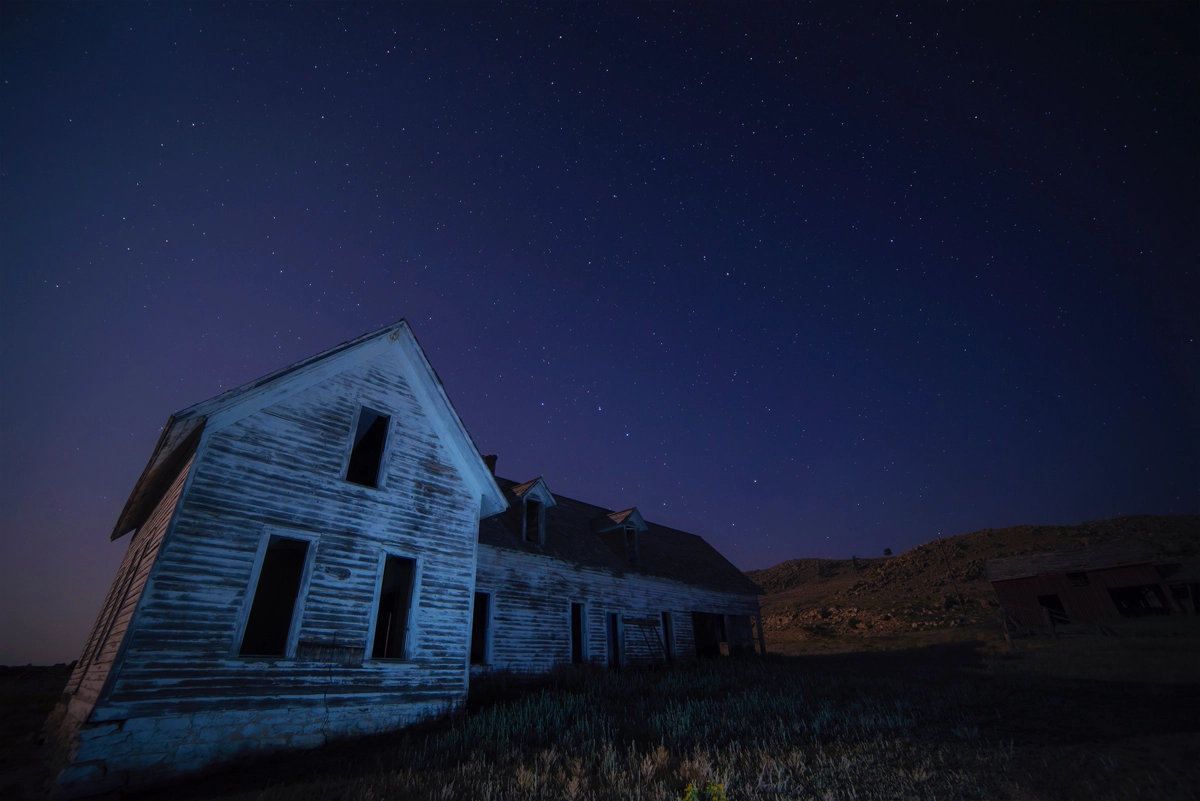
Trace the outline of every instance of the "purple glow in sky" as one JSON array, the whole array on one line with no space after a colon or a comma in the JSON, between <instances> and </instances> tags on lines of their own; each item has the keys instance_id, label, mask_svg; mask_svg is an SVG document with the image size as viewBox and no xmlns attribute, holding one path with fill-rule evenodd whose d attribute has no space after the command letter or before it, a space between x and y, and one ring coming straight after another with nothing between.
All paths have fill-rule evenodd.
<instances>
[{"instance_id":1,"label":"purple glow in sky","mask_svg":"<svg viewBox=\"0 0 1200 801\"><path fill-rule=\"evenodd\" d=\"M409 320L477 444L517 481L543 474L553 491L619 509L636 505L652 520L701 534L744 570L803 556L874 556L944 535L1023 523L1073 523L1123 514L1200 512L1200 369L1197 260L1200 184L1197 4L723 5L2 4L0 218L0 663L69 661L77 656L127 543L107 536L169 413L402 317Z\"/></svg>"}]
</instances>

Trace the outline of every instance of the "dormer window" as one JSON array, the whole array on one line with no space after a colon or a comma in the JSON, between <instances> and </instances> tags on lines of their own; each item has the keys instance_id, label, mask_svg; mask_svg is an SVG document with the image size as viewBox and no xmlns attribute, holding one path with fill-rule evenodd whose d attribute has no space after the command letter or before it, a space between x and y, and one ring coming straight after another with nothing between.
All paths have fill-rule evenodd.
<instances>
[{"instance_id":1,"label":"dormer window","mask_svg":"<svg viewBox=\"0 0 1200 801\"><path fill-rule=\"evenodd\" d=\"M648 527L638 510L633 507L619 512L610 512L592 521L592 529L615 555L619 557L623 556L625 561L633 565L641 565L640 540L642 533L647 531Z\"/></svg>"},{"instance_id":2,"label":"dormer window","mask_svg":"<svg viewBox=\"0 0 1200 801\"><path fill-rule=\"evenodd\" d=\"M545 508L542 502L532 499L525 499L524 539L529 542L544 544L545 540Z\"/></svg>"},{"instance_id":3,"label":"dormer window","mask_svg":"<svg viewBox=\"0 0 1200 801\"><path fill-rule=\"evenodd\" d=\"M522 541L542 545L546 544L546 510L556 505L556 500L541 477L515 486L510 490L516 501L513 505L514 515L514 523L519 526L516 532Z\"/></svg>"},{"instance_id":4,"label":"dormer window","mask_svg":"<svg viewBox=\"0 0 1200 801\"><path fill-rule=\"evenodd\" d=\"M638 535L637 528L633 525L626 525L624 529L626 560L634 564L639 564L638 539Z\"/></svg>"}]
</instances>

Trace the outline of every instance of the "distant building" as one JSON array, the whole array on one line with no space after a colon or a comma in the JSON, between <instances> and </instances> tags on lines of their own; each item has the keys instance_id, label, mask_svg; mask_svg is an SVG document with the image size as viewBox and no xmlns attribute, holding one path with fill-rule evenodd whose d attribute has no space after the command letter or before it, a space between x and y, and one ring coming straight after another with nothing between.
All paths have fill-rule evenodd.
<instances>
[{"instance_id":1,"label":"distant building","mask_svg":"<svg viewBox=\"0 0 1200 801\"><path fill-rule=\"evenodd\" d=\"M56 758L54 796L63 798L149 784L255 752L318 746L333 738L390 730L463 706L472 668L537 671L577 661L634 666L754 648L750 621L758 621L757 588L700 538L645 522L635 508L618 513L551 494L542 479L520 485L497 479L475 446L406 322L402 321L171 416L111 535L114 540L130 533L126 554L63 696L45 729Z\"/></svg>"},{"instance_id":2,"label":"distant building","mask_svg":"<svg viewBox=\"0 0 1200 801\"><path fill-rule=\"evenodd\" d=\"M1177 563L1163 563L1154 559L1144 544L1131 541L1119 541L1062 552L1052 552L989 560L986 564L987 575L1002 607L1016 623L1026 626L1042 626L1048 623L1099 622L1118 618L1176 614L1196 614L1200 591L1200 575L1194 566Z\"/></svg>"}]
</instances>

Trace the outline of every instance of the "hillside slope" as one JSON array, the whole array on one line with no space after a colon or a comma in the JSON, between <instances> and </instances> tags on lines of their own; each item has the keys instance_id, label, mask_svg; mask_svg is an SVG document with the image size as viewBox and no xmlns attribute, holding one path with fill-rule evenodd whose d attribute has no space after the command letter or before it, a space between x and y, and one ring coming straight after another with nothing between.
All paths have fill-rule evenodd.
<instances>
[{"instance_id":1,"label":"hillside slope","mask_svg":"<svg viewBox=\"0 0 1200 801\"><path fill-rule=\"evenodd\" d=\"M960 627L990 632L999 630L1000 623L994 594L983 570L987 559L1075 548L1123 539L1143 541L1163 560L1194 560L1200 557L1200 515L1183 516L1130 516L1069 526L1019 526L1002 529L988 529L933 541L891 558L839 560L799 559L745 574L766 592L761 601L768 647L805 641L877 637Z\"/></svg>"}]
</instances>

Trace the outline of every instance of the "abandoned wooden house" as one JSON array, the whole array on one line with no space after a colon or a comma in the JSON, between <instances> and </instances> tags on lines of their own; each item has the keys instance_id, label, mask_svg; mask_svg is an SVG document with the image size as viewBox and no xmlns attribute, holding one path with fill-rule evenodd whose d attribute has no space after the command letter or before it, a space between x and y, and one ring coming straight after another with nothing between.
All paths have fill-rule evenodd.
<instances>
[{"instance_id":1,"label":"abandoned wooden house","mask_svg":"<svg viewBox=\"0 0 1200 801\"><path fill-rule=\"evenodd\" d=\"M1144 544L1133 541L1116 541L1063 552L1051 552L989 560L986 564L987 575L1005 612L1017 625L1033 627L1081 622L1094 623L1118 618L1176 614L1196 614L1200 590L1200 573L1191 565L1156 561Z\"/></svg>"},{"instance_id":2,"label":"abandoned wooden house","mask_svg":"<svg viewBox=\"0 0 1200 801\"><path fill-rule=\"evenodd\" d=\"M571 660L630 665L753 648L749 622L758 615L757 588L698 537L647 523L635 509L617 513L552 495L541 479L521 485L497 479L472 441L406 322L401 321L177 413L170 418L111 535L129 538L125 556L46 733L55 761L54 797L66 798L150 784L255 752L318 746L333 738L390 730L463 706L472 670L498 667L534 672Z\"/></svg>"}]
</instances>

